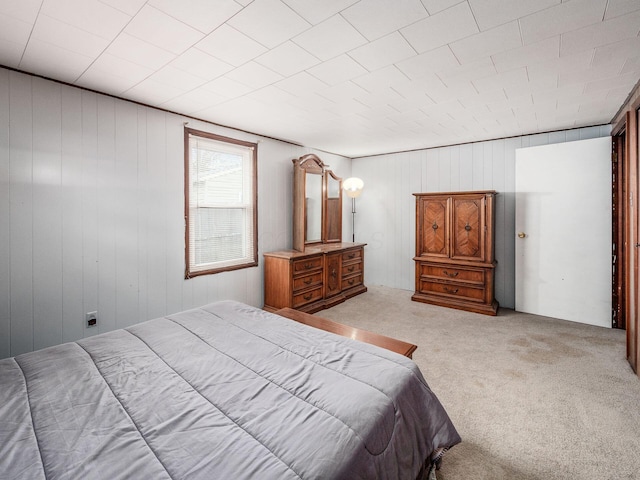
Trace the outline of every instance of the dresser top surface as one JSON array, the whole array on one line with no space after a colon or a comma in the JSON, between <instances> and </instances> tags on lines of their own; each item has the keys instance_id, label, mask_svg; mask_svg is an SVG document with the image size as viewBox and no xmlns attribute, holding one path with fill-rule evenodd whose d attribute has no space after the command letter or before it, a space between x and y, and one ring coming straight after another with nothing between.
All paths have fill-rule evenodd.
<instances>
[{"instance_id":1,"label":"dresser top surface","mask_svg":"<svg viewBox=\"0 0 640 480\"><path fill-rule=\"evenodd\" d=\"M329 243L306 246L304 252L293 250L286 250L267 252L263 254L266 257L295 258L299 258L330 253L337 252L354 248L360 248L365 246L367 244L363 243L340 242L338 243Z\"/></svg>"}]
</instances>

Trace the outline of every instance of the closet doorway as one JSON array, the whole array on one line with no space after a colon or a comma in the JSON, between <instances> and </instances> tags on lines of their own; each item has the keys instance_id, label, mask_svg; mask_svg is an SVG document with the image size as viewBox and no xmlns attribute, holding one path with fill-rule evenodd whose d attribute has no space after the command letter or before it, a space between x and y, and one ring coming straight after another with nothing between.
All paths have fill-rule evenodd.
<instances>
[{"instance_id":1,"label":"closet doorway","mask_svg":"<svg viewBox=\"0 0 640 480\"><path fill-rule=\"evenodd\" d=\"M614 240L617 244L618 258L617 263L619 269L616 273L614 283L614 308L619 311L618 323L624 326L627 331L626 338L627 342L626 349L627 358L633 370L640 375L638 368L640 361L638 321L639 301L638 289L640 285L638 268L640 240L639 230L640 214L638 193L640 189L638 144L639 114L640 100L637 100L613 129L612 159L617 176L618 187L615 192L617 205L616 218L618 232L614 232Z\"/></svg>"}]
</instances>

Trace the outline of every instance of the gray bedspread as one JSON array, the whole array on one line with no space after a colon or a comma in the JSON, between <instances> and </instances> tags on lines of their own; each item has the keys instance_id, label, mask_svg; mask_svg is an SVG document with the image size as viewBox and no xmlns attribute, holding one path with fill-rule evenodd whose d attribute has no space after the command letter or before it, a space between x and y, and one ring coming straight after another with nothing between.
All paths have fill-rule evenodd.
<instances>
[{"instance_id":1,"label":"gray bedspread","mask_svg":"<svg viewBox=\"0 0 640 480\"><path fill-rule=\"evenodd\" d=\"M0 360L0 479L262 479L415 479L423 463L438 449L459 443L460 437L413 361L389 351L318 330L237 302L225 301L59 346Z\"/></svg>"}]
</instances>

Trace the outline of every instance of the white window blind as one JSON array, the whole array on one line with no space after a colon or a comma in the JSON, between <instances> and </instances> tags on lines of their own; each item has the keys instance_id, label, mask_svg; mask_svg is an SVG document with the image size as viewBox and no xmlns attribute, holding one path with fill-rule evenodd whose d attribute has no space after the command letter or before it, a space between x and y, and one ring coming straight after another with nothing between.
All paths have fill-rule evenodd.
<instances>
[{"instance_id":1,"label":"white window blind","mask_svg":"<svg viewBox=\"0 0 640 480\"><path fill-rule=\"evenodd\" d=\"M257 265L255 198L255 145L244 142L232 143L214 135L202 136L203 132L188 129L188 167L187 256L188 262L186 278L197 275Z\"/></svg>"}]
</instances>

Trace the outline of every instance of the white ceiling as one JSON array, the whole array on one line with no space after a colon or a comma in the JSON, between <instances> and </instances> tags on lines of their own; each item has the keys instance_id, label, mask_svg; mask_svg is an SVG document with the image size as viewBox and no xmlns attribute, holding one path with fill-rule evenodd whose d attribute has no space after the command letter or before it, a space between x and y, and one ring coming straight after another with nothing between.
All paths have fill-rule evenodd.
<instances>
[{"instance_id":1,"label":"white ceiling","mask_svg":"<svg viewBox=\"0 0 640 480\"><path fill-rule=\"evenodd\" d=\"M608 123L640 78L640 0L137 0L0 0L0 61L2 65L221 124L331 152L354 157Z\"/></svg>"}]
</instances>

